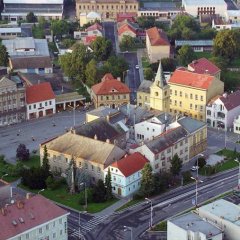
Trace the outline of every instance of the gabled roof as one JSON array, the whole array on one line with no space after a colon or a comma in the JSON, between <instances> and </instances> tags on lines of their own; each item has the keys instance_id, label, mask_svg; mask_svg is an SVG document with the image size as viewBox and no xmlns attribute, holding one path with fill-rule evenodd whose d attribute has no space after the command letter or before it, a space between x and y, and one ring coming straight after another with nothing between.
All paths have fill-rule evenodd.
<instances>
[{"instance_id":1,"label":"gabled roof","mask_svg":"<svg viewBox=\"0 0 240 240\"><path fill-rule=\"evenodd\" d=\"M239 106L240 106L240 90L237 91L232 93L228 95L229 94L224 94L224 95L220 97L220 99L223 103L225 107L228 111L233 109Z\"/></svg>"},{"instance_id":2,"label":"gabled roof","mask_svg":"<svg viewBox=\"0 0 240 240\"><path fill-rule=\"evenodd\" d=\"M149 161L140 153L136 152L121 159L111 164L112 167L118 168L121 173L126 177L130 176L138 171L142 170L144 167L144 165Z\"/></svg>"},{"instance_id":3,"label":"gabled roof","mask_svg":"<svg viewBox=\"0 0 240 240\"><path fill-rule=\"evenodd\" d=\"M153 83L152 81L147 80L143 80L138 88L138 90L136 91L141 92L150 93L150 88Z\"/></svg>"},{"instance_id":4,"label":"gabled roof","mask_svg":"<svg viewBox=\"0 0 240 240\"><path fill-rule=\"evenodd\" d=\"M13 87L17 85L11 80L5 76L1 78L0 81L0 88L11 87Z\"/></svg>"},{"instance_id":5,"label":"gabled roof","mask_svg":"<svg viewBox=\"0 0 240 240\"><path fill-rule=\"evenodd\" d=\"M97 30L102 31L103 28L102 27L99 23L96 22L96 23L90 26L86 29L87 33L88 31L92 31Z\"/></svg>"},{"instance_id":6,"label":"gabled roof","mask_svg":"<svg viewBox=\"0 0 240 240\"><path fill-rule=\"evenodd\" d=\"M84 45L89 45L94 41L96 40L97 36L95 35L91 35L93 36L86 36L84 40Z\"/></svg>"},{"instance_id":7,"label":"gabled roof","mask_svg":"<svg viewBox=\"0 0 240 240\"><path fill-rule=\"evenodd\" d=\"M127 85L118 80L114 79L112 75L110 74L108 74L104 76L101 82L92 86L92 91L97 95L115 94L126 93L130 93L130 90Z\"/></svg>"},{"instance_id":8,"label":"gabled roof","mask_svg":"<svg viewBox=\"0 0 240 240\"><path fill-rule=\"evenodd\" d=\"M177 69L178 70L175 70L169 81L169 83L177 84L195 88L203 89L207 90L211 85L215 78L216 77L206 74L202 74L194 73L189 71Z\"/></svg>"},{"instance_id":9,"label":"gabled roof","mask_svg":"<svg viewBox=\"0 0 240 240\"><path fill-rule=\"evenodd\" d=\"M192 71L189 68L190 66L193 70L193 72L201 74L206 73L212 75L214 75L221 71L219 68L210 61L205 58L200 58L200 59L192 61L188 66L188 70Z\"/></svg>"},{"instance_id":10,"label":"gabled roof","mask_svg":"<svg viewBox=\"0 0 240 240\"><path fill-rule=\"evenodd\" d=\"M55 96L51 86L50 83L46 82L30 86L26 88L26 100L27 104L30 104L44 101L48 100L55 99Z\"/></svg>"},{"instance_id":11,"label":"gabled roof","mask_svg":"<svg viewBox=\"0 0 240 240\"><path fill-rule=\"evenodd\" d=\"M118 29L118 35L120 35L124 33L125 32L130 31L134 33L135 34L136 34L136 30L129 24L126 23L126 24L121 25Z\"/></svg>"},{"instance_id":12,"label":"gabled roof","mask_svg":"<svg viewBox=\"0 0 240 240\"><path fill-rule=\"evenodd\" d=\"M14 204L8 205L5 209L6 215L0 214L1 229L0 234L0 239L9 239L24 232L39 226L47 222L68 214L68 212L55 204L51 201L38 194L34 196L30 197L30 199L26 199L20 203L21 208L17 206L18 201ZM19 222L21 217L24 222L23 223ZM15 221L15 224L12 223Z\"/></svg>"},{"instance_id":13,"label":"gabled roof","mask_svg":"<svg viewBox=\"0 0 240 240\"><path fill-rule=\"evenodd\" d=\"M193 119L189 117L184 117L176 121L190 134L193 133L205 126L206 126L206 123L201 121L199 121L195 119Z\"/></svg>"},{"instance_id":14,"label":"gabled roof","mask_svg":"<svg viewBox=\"0 0 240 240\"><path fill-rule=\"evenodd\" d=\"M147 30L146 29L146 34L149 38L150 42L152 46L166 45L170 45L169 41L166 34L165 33L162 29L157 29L156 27L152 27L154 28L151 28Z\"/></svg>"}]
</instances>

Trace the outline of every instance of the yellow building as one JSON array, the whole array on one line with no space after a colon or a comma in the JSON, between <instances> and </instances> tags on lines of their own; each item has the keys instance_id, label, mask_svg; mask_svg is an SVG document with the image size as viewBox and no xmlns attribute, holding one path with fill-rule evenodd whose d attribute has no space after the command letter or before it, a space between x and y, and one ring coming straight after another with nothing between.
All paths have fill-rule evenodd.
<instances>
[{"instance_id":1,"label":"yellow building","mask_svg":"<svg viewBox=\"0 0 240 240\"><path fill-rule=\"evenodd\" d=\"M126 104L130 103L130 90L127 85L123 83L119 80L113 78L112 74L108 73L103 77L101 82L92 86L91 91L91 97L94 103L95 108L97 108L101 106L108 106L113 108Z\"/></svg>"},{"instance_id":2,"label":"yellow building","mask_svg":"<svg viewBox=\"0 0 240 240\"><path fill-rule=\"evenodd\" d=\"M206 105L211 99L217 95L222 95L224 91L224 83L215 77L207 74L201 74L195 73L188 71L184 68L180 68L175 70L168 83L170 87L170 113L177 114L186 115L191 117L202 121L206 121Z\"/></svg>"},{"instance_id":3,"label":"yellow building","mask_svg":"<svg viewBox=\"0 0 240 240\"><path fill-rule=\"evenodd\" d=\"M137 91L137 105L143 107L145 107L149 109L150 107L150 88L153 83L152 81L147 80L143 80L140 85Z\"/></svg>"},{"instance_id":4,"label":"yellow building","mask_svg":"<svg viewBox=\"0 0 240 240\"><path fill-rule=\"evenodd\" d=\"M169 58L170 56L170 43L164 31L155 27L146 30L146 46L149 59L151 63L157 62L163 58Z\"/></svg>"},{"instance_id":5,"label":"yellow building","mask_svg":"<svg viewBox=\"0 0 240 240\"><path fill-rule=\"evenodd\" d=\"M76 16L78 20L79 18L81 13L97 12L97 13L101 14L101 16L103 20L110 19L116 19L118 13L137 13L138 11L139 5L137 0L115 0L117 1L111 0L76 0Z\"/></svg>"},{"instance_id":6,"label":"yellow building","mask_svg":"<svg viewBox=\"0 0 240 240\"><path fill-rule=\"evenodd\" d=\"M169 112L170 98L170 90L163 73L161 62L160 61L157 73L155 77L155 80L153 84L151 85L150 90L150 108L166 112Z\"/></svg>"}]
</instances>

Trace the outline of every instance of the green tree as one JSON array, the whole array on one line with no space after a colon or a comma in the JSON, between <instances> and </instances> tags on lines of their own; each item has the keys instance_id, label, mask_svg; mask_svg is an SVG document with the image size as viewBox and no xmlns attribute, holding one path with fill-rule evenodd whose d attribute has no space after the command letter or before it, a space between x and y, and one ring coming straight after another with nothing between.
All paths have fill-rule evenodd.
<instances>
[{"instance_id":1,"label":"green tree","mask_svg":"<svg viewBox=\"0 0 240 240\"><path fill-rule=\"evenodd\" d=\"M164 58L160 60L162 61L161 62L163 70L166 71L173 72L176 68L176 60L171 58Z\"/></svg>"},{"instance_id":2,"label":"green tree","mask_svg":"<svg viewBox=\"0 0 240 240\"><path fill-rule=\"evenodd\" d=\"M101 179L99 179L96 186L94 186L93 191L93 201L97 203L106 201L106 191L104 183Z\"/></svg>"},{"instance_id":3,"label":"green tree","mask_svg":"<svg viewBox=\"0 0 240 240\"><path fill-rule=\"evenodd\" d=\"M34 14L33 12L29 12L26 17L26 21L29 23L33 23L37 22L37 18Z\"/></svg>"},{"instance_id":4,"label":"green tree","mask_svg":"<svg viewBox=\"0 0 240 240\"><path fill-rule=\"evenodd\" d=\"M154 181L154 177L152 172L152 168L150 164L148 163L146 163L142 171L142 177L141 182L140 191L143 195L148 197L153 194L154 190L155 190Z\"/></svg>"},{"instance_id":5,"label":"green tree","mask_svg":"<svg viewBox=\"0 0 240 240\"><path fill-rule=\"evenodd\" d=\"M96 60L99 61L104 61L108 59L112 51L112 45L111 41L106 39L106 38L98 36L90 45L90 47L93 51L93 54Z\"/></svg>"},{"instance_id":6,"label":"green tree","mask_svg":"<svg viewBox=\"0 0 240 240\"><path fill-rule=\"evenodd\" d=\"M44 29L46 27L47 23L46 19L44 17L40 16L38 19L39 26Z\"/></svg>"},{"instance_id":7,"label":"green tree","mask_svg":"<svg viewBox=\"0 0 240 240\"><path fill-rule=\"evenodd\" d=\"M106 194L107 200L109 200L113 198L112 190L111 177L111 175L110 168L108 168L108 172L105 178L105 180Z\"/></svg>"},{"instance_id":8,"label":"green tree","mask_svg":"<svg viewBox=\"0 0 240 240\"><path fill-rule=\"evenodd\" d=\"M228 60L225 59L221 57L219 57L213 56L215 57L211 57L209 60L216 65L216 66L222 70L222 72L226 71L228 63Z\"/></svg>"},{"instance_id":9,"label":"green tree","mask_svg":"<svg viewBox=\"0 0 240 240\"><path fill-rule=\"evenodd\" d=\"M69 33L70 27L69 23L67 21L63 20L53 20L51 23L51 29L53 32L53 34L58 36L62 37L62 35L67 34Z\"/></svg>"},{"instance_id":10,"label":"green tree","mask_svg":"<svg viewBox=\"0 0 240 240\"><path fill-rule=\"evenodd\" d=\"M128 35L124 35L119 45L119 46L122 51L127 51L125 50L131 49L135 46L135 42L134 38Z\"/></svg>"},{"instance_id":11,"label":"green tree","mask_svg":"<svg viewBox=\"0 0 240 240\"><path fill-rule=\"evenodd\" d=\"M170 172L175 176L179 174L181 170L182 166L182 162L178 155L176 153L171 160L170 163L171 163Z\"/></svg>"},{"instance_id":12,"label":"green tree","mask_svg":"<svg viewBox=\"0 0 240 240\"><path fill-rule=\"evenodd\" d=\"M19 144L17 149L16 152L16 158L21 161L28 161L30 156L29 149L27 149L25 144Z\"/></svg>"},{"instance_id":13,"label":"green tree","mask_svg":"<svg viewBox=\"0 0 240 240\"><path fill-rule=\"evenodd\" d=\"M214 40L213 52L215 56L218 56L228 60L231 61L237 56L239 55L239 49L240 35L238 31L226 29L218 32Z\"/></svg>"},{"instance_id":14,"label":"green tree","mask_svg":"<svg viewBox=\"0 0 240 240\"><path fill-rule=\"evenodd\" d=\"M6 48L4 45L0 45L0 66L8 66L8 60L9 56Z\"/></svg>"},{"instance_id":15,"label":"green tree","mask_svg":"<svg viewBox=\"0 0 240 240\"><path fill-rule=\"evenodd\" d=\"M199 168L203 168L206 164L206 161L204 157L200 157L199 157L197 162L196 160L196 166L198 161L198 163Z\"/></svg>"},{"instance_id":16,"label":"green tree","mask_svg":"<svg viewBox=\"0 0 240 240\"><path fill-rule=\"evenodd\" d=\"M86 85L89 87L91 87L98 82L98 76L97 63L95 59L92 59L86 66L86 72L85 70L86 80Z\"/></svg>"},{"instance_id":17,"label":"green tree","mask_svg":"<svg viewBox=\"0 0 240 240\"><path fill-rule=\"evenodd\" d=\"M50 172L50 168L48 156L47 146L45 145L44 144L43 157L42 162L42 166L41 166L44 171L49 174Z\"/></svg>"},{"instance_id":18,"label":"green tree","mask_svg":"<svg viewBox=\"0 0 240 240\"><path fill-rule=\"evenodd\" d=\"M154 73L152 69L151 68L147 68L145 69L144 70L144 78L147 80L152 80L154 77Z\"/></svg>"},{"instance_id":19,"label":"green tree","mask_svg":"<svg viewBox=\"0 0 240 240\"><path fill-rule=\"evenodd\" d=\"M183 46L179 49L177 58L180 65L186 66L187 65L193 61L196 57L192 48L188 45L185 45Z\"/></svg>"}]
</instances>

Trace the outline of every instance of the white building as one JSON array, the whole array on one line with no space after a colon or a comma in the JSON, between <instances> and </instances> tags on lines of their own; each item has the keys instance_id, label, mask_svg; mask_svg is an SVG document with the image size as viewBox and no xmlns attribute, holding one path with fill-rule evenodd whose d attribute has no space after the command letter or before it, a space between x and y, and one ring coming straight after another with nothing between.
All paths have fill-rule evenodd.
<instances>
[{"instance_id":1,"label":"white building","mask_svg":"<svg viewBox=\"0 0 240 240\"><path fill-rule=\"evenodd\" d=\"M31 86L30 86L26 88L26 100L27 116L27 120L42 117L47 115L51 115L56 113L55 96L51 87L50 83L46 82L35 85Z\"/></svg>"},{"instance_id":2,"label":"white building","mask_svg":"<svg viewBox=\"0 0 240 240\"><path fill-rule=\"evenodd\" d=\"M228 10L227 9L226 14L225 18L226 16L226 21L229 21L231 23L239 23L240 21L240 10Z\"/></svg>"},{"instance_id":3,"label":"white building","mask_svg":"<svg viewBox=\"0 0 240 240\"><path fill-rule=\"evenodd\" d=\"M220 199L208 204L198 208L198 212L199 216L216 225L223 231L226 238L226 239L235 240L239 240L240 232L240 223L239 218L240 206L232 203L223 199Z\"/></svg>"},{"instance_id":4,"label":"white building","mask_svg":"<svg viewBox=\"0 0 240 240\"><path fill-rule=\"evenodd\" d=\"M36 17L43 17L47 20L58 19L62 19L63 15L63 8L64 0L50 0L52 1L44 0L40 0L42 1L36 0L3 0L4 6L3 12L1 13L2 17L4 20L8 20L12 22L16 22L19 20L25 20L27 15L29 12L33 12Z\"/></svg>"},{"instance_id":5,"label":"white building","mask_svg":"<svg viewBox=\"0 0 240 240\"><path fill-rule=\"evenodd\" d=\"M134 153L130 155L127 155L123 158L113 163L107 168L104 169L104 175L108 174L108 169L110 169L111 175L113 193L117 194L120 196L125 197L139 190L142 174L141 172L144 167L144 166L148 161L142 154L138 153Z\"/></svg>"},{"instance_id":6,"label":"white building","mask_svg":"<svg viewBox=\"0 0 240 240\"><path fill-rule=\"evenodd\" d=\"M230 128L233 126L234 119L240 114L240 91L236 91L236 92L230 94L224 93L223 96L217 96L210 101L206 107L206 120L209 126L216 128L220 127L225 129Z\"/></svg>"},{"instance_id":7,"label":"white building","mask_svg":"<svg viewBox=\"0 0 240 240\"><path fill-rule=\"evenodd\" d=\"M52 240L56 239L61 240L68 240L67 223L67 216L69 213L56 205L51 201L38 194L39 195L32 196L28 195L26 199L18 201L5 207L1 208L0 220L1 224L0 239L11 240L31 240L35 239L48 240Z\"/></svg>"},{"instance_id":8,"label":"white building","mask_svg":"<svg viewBox=\"0 0 240 240\"><path fill-rule=\"evenodd\" d=\"M135 138L136 142L140 143L141 142L151 140L155 137L159 135L165 131L168 124L172 122L173 118L170 114L164 113L163 113L159 115L151 118L145 121L135 124Z\"/></svg>"},{"instance_id":9,"label":"white building","mask_svg":"<svg viewBox=\"0 0 240 240\"><path fill-rule=\"evenodd\" d=\"M182 0L182 5L187 13L195 17L198 17L199 15L208 14L215 15L213 14L218 14L223 17L225 17L225 14L227 10L227 3L223 0L210 0L212 1L206 0L200 0L202 1L196 0Z\"/></svg>"},{"instance_id":10,"label":"white building","mask_svg":"<svg viewBox=\"0 0 240 240\"><path fill-rule=\"evenodd\" d=\"M187 213L187 214L176 217L167 221L167 239L170 240L190 240L188 239L195 240L223 240L223 234L221 230L214 225L207 221L202 219L197 215L193 213Z\"/></svg>"},{"instance_id":11,"label":"white building","mask_svg":"<svg viewBox=\"0 0 240 240\"><path fill-rule=\"evenodd\" d=\"M21 28L19 27L1 27L0 30L0 39L13 39L17 37L21 37Z\"/></svg>"},{"instance_id":12,"label":"white building","mask_svg":"<svg viewBox=\"0 0 240 240\"><path fill-rule=\"evenodd\" d=\"M234 133L240 134L240 115L239 115L234 119L233 126L234 126L233 129Z\"/></svg>"}]
</instances>

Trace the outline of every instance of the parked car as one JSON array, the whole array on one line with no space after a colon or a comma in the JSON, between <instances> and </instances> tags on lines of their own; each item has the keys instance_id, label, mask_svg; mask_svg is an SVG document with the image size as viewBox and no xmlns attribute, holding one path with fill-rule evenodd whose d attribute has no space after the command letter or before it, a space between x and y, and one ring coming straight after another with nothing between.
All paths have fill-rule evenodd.
<instances>
[{"instance_id":1,"label":"parked car","mask_svg":"<svg viewBox=\"0 0 240 240\"><path fill-rule=\"evenodd\" d=\"M197 171L198 168L199 170L199 166L193 166L191 169L191 171Z\"/></svg>"},{"instance_id":2,"label":"parked car","mask_svg":"<svg viewBox=\"0 0 240 240\"><path fill-rule=\"evenodd\" d=\"M136 65L135 68L138 69L139 69L139 65Z\"/></svg>"}]
</instances>

